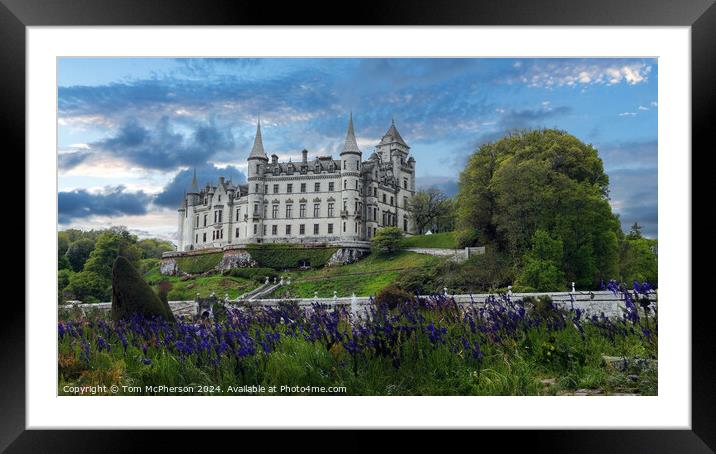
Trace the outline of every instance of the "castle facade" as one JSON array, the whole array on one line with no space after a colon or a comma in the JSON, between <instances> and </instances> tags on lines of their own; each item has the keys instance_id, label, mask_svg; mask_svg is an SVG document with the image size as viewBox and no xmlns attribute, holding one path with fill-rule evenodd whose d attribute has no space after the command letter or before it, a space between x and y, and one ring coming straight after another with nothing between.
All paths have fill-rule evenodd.
<instances>
[{"instance_id":1,"label":"castle facade","mask_svg":"<svg viewBox=\"0 0 716 454\"><path fill-rule=\"evenodd\" d=\"M397 226L407 234L413 234L415 229L410 210L410 202L415 192L415 159L409 155L410 148L400 135L394 121L375 147L375 150L365 162L356 140L351 114L345 141L339 160L328 156L317 156L309 162L307 150L302 150L302 162L280 162L274 153L269 160L264 149L259 121L253 146L248 158L248 184L237 185L220 177L217 186L208 185L200 189L194 176L191 187L178 210L178 252L251 243L319 243L348 245L368 242L378 229L387 226Z\"/></svg>"}]
</instances>

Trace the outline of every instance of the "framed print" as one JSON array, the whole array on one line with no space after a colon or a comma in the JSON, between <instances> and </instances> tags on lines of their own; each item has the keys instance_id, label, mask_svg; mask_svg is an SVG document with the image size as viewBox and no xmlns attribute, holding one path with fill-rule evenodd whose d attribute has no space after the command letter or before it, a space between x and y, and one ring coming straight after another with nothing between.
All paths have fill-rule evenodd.
<instances>
[{"instance_id":1,"label":"framed print","mask_svg":"<svg viewBox=\"0 0 716 454\"><path fill-rule=\"evenodd\" d=\"M269 17L249 4L181 2L171 11L156 5L5 2L1 13L7 101L2 104L14 150L26 149L26 301L6 307L3 447L12 452L73 449L97 443L125 448L143 443L130 429L551 429L527 434L530 443L553 450L634 450L710 452L714 445L711 309L692 298L692 150L705 141L714 98L714 2L637 4L507 3L501 7L455 3L435 12L399 4L360 8L353 17L319 18L289 8ZM201 435L185 443L201 447Z\"/></svg>"}]
</instances>

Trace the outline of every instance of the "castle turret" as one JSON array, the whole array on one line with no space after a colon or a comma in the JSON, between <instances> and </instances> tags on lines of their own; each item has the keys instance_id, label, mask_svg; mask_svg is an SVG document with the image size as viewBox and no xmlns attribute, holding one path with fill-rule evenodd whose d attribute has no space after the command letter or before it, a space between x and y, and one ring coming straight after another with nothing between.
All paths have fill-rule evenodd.
<instances>
[{"instance_id":1,"label":"castle turret","mask_svg":"<svg viewBox=\"0 0 716 454\"><path fill-rule=\"evenodd\" d=\"M362 234L362 190L360 177L362 154L357 144L351 113L345 143L340 155L342 163L341 166L341 193L342 197L341 204L341 219L340 232L341 239L346 240L356 241L360 239Z\"/></svg>"},{"instance_id":2,"label":"castle turret","mask_svg":"<svg viewBox=\"0 0 716 454\"><path fill-rule=\"evenodd\" d=\"M259 242L262 237L263 225L262 212L263 214L264 192L264 177L265 167L268 162L268 158L264 150L262 139L260 119L257 124L257 129L253 146L248 158L248 215L247 240L251 242Z\"/></svg>"}]
</instances>

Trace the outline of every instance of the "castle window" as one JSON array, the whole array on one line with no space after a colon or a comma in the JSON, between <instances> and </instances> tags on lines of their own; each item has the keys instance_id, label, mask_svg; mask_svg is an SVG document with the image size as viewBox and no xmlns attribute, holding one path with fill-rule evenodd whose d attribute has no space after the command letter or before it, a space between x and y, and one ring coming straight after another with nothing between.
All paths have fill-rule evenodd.
<instances>
[{"instance_id":1,"label":"castle window","mask_svg":"<svg viewBox=\"0 0 716 454\"><path fill-rule=\"evenodd\" d=\"M258 193L259 193L259 184L255 184L255 192Z\"/></svg>"},{"instance_id":2,"label":"castle window","mask_svg":"<svg viewBox=\"0 0 716 454\"><path fill-rule=\"evenodd\" d=\"M205 214L203 220L203 226L206 227L207 223L207 216L209 216Z\"/></svg>"},{"instance_id":3,"label":"castle window","mask_svg":"<svg viewBox=\"0 0 716 454\"><path fill-rule=\"evenodd\" d=\"M403 188L406 189L407 189L408 182L407 179L404 179L403 182Z\"/></svg>"},{"instance_id":4,"label":"castle window","mask_svg":"<svg viewBox=\"0 0 716 454\"><path fill-rule=\"evenodd\" d=\"M404 196L403 199L404 204L403 202L403 204L404 208L408 209L408 198Z\"/></svg>"},{"instance_id":5,"label":"castle window","mask_svg":"<svg viewBox=\"0 0 716 454\"><path fill-rule=\"evenodd\" d=\"M314 191L316 192L320 192L320 182L316 182L314 185Z\"/></svg>"},{"instance_id":6,"label":"castle window","mask_svg":"<svg viewBox=\"0 0 716 454\"><path fill-rule=\"evenodd\" d=\"M318 235L319 233L319 224L314 224L313 233L314 235Z\"/></svg>"},{"instance_id":7,"label":"castle window","mask_svg":"<svg viewBox=\"0 0 716 454\"><path fill-rule=\"evenodd\" d=\"M203 242L205 243L207 240L207 236L205 231L203 234Z\"/></svg>"},{"instance_id":8,"label":"castle window","mask_svg":"<svg viewBox=\"0 0 716 454\"><path fill-rule=\"evenodd\" d=\"M292 205L288 204L287 206L286 204L286 218L292 218Z\"/></svg>"},{"instance_id":9,"label":"castle window","mask_svg":"<svg viewBox=\"0 0 716 454\"><path fill-rule=\"evenodd\" d=\"M195 219L195 228L198 228L199 226L199 216L196 216ZM198 240L197 241L198 243Z\"/></svg>"},{"instance_id":10,"label":"castle window","mask_svg":"<svg viewBox=\"0 0 716 454\"><path fill-rule=\"evenodd\" d=\"M305 224L300 224L299 227L299 233L300 235L304 235L305 233Z\"/></svg>"},{"instance_id":11,"label":"castle window","mask_svg":"<svg viewBox=\"0 0 716 454\"><path fill-rule=\"evenodd\" d=\"M219 210L218 213L218 221L219 223L223 222L222 217L223 219L223 210Z\"/></svg>"},{"instance_id":12,"label":"castle window","mask_svg":"<svg viewBox=\"0 0 716 454\"><path fill-rule=\"evenodd\" d=\"M306 191L306 183L301 183L300 189L301 193L305 193Z\"/></svg>"},{"instance_id":13,"label":"castle window","mask_svg":"<svg viewBox=\"0 0 716 454\"><path fill-rule=\"evenodd\" d=\"M265 223L262 227L262 232L263 236L266 236L267 229L267 225Z\"/></svg>"},{"instance_id":14,"label":"castle window","mask_svg":"<svg viewBox=\"0 0 716 454\"><path fill-rule=\"evenodd\" d=\"M278 184L274 184L273 187L273 192L274 194L279 192L279 186Z\"/></svg>"},{"instance_id":15,"label":"castle window","mask_svg":"<svg viewBox=\"0 0 716 454\"><path fill-rule=\"evenodd\" d=\"M285 226L285 234L287 235L291 235L291 226L290 224Z\"/></svg>"},{"instance_id":16,"label":"castle window","mask_svg":"<svg viewBox=\"0 0 716 454\"><path fill-rule=\"evenodd\" d=\"M218 211L215 211L214 214L214 223L217 223L217 217Z\"/></svg>"},{"instance_id":17,"label":"castle window","mask_svg":"<svg viewBox=\"0 0 716 454\"><path fill-rule=\"evenodd\" d=\"M374 187L373 190L373 196L376 197L377 197L377 187Z\"/></svg>"},{"instance_id":18,"label":"castle window","mask_svg":"<svg viewBox=\"0 0 716 454\"><path fill-rule=\"evenodd\" d=\"M259 211L258 204L254 204L254 214L257 215L259 214Z\"/></svg>"},{"instance_id":19,"label":"castle window","mask_svg":"<svg viewBox=\"0 0 716 454\"><path fill-rule=\"evenodd\" d=\"M257 233L257 229L258 225L256 224L254 224L253 227L253 232L255 236Z\"/></svg>"},{"instance_id":20,"label":"castle window","mask_svg":"<svg viewBox=\"0 0 716 454\"><path fill-rule=\"evenodd\" d=\"M391 206L394 205L394 198L392 195L390 198L390 204Z\"/></svg>"},{"instance_id":21,"label":"castle window","mask_svg":"<svg viewBox=\"0 0 716 454\"><path fill-rule=\"evenodd\" d=\"M355 182L355 189L358 190L358 187L359 183L357 179Z\"/></svg>"},{"instance_id":22,"label":"castle window","mask_svg":"<svg viewBox=\"0 0 716 454\"><path fill-rule=\"evenodd\" d=\"M354 224L354 233L357 233L358 231L358 224L356 221Z\"/></svg>"},{"instance_id":23,"label":"castle window","mask_svg":"<svg viewBox=\"0 0 716 454\"><path fill-rule=\"evenodd\" d=\"M239 230L241 230L237 227L236 229L235 238L239 238Z\"/></svg>"},{"instance_id":24,"label":"castle window","mask_svg":"<svg viewBox=\"0 0 716 454\"><path fill-rule=\"evenodd\" d=\"M305 216L306 208L306 204L300 204L299 209L299 216L300 218L304 218Z\"/></svg>"},{"instance_id":25,"label":"castle window","mask_svg":"<svg viewBox=\"0 0 716 454\"><path fill-rule=\"evenodd\" d=\"M330 223L328 225L328 234L332 234L333 232L333 225L334 224Z\"/></svg>"},{"instance_id":26,"label":"castle window","mask_svg":"<svg viewBox=\"0 0 716 454\"><path fill-rule=\"evenodd\" d=\"M334 182L329 182L329 191L331 191L331 192L335 190L334 185L335 187Z\"/></svg>"},{"instance_id":27,"label":"castle window","mask_svg":"<svg viewBox=\"0 0 716 454\"><path fill-rule=\"evenodd\" d=\"M256 173L260 173L260 166L258 163L256 166Z\"/></svg>"},{"instance_id":28,"label":"castle window","mask_svg":"<svg viewBox=\"0 0 716 454\"><path fill-rule=\"evenodd\" d=\"M377 208L373 208L373 216L372 220L378 221L377 220Z\"/></svg>"},{"instance_id":29,"label":"castle window","mask_svg":"<svg viewBox=\"0 0 716 454\"><path fill-rule=\"evenodd\" d=\"M386 195L384 192L382 195L383 203L386 203Z\"/></svg>"},{"instance_id":30,"label":"castle window","mask_svg":"<svg viewBox=\"0 0 716 454\"><path fill-rule=\"evenodd\" d=\"M314 217L320 217L320 204L316 203L315 205L314 203L313 216Z\"/></svg>"},{"instance_id":31,"label":"castle window","mask_svg":"<svg viewBox=\"0 0 716 454\"><path fill-rule=\"evenodd\" d=\"M345 170L347 169L346 165L347 167L347 161L344 160L343 163L343 169Z\"/></svg>"},{"instance_id":32,"label":"castle window","mask_svg":"<svg viewBox=\"0 0 716 454\"><path fill-rule=\"evenodd\" d=\"M196 234L195 237L195 243L198 243L198 234Z\"/></svg>"},{"instance_id":33,"label":"castle window","mask_svg":"<svg viewBox=\"0 0 716 454\"><path fill-rule=\"evenodd\" d=\"M236 212L236 221L238 222L240 218L240 209L237 209Z\"/></svg>"},{"instance_id":34,"label":"castle window","mask_svg":"<svg viewBox=\"0 0 716 454\"><path fill-rule=\"evenodd\" d=\"M219 195L218 198L218 202L221 202L221 195Z\"/></svg>"},{"instance_id":35,"label":"castle window","mask_svg":"<svg viewBox=\"0 0 716 454\"><path fill-rule=\"evenodd\" d=\"M267 217L267 207L269 206L265 205L264 204L263 214L263 218L266 219Z\"/></svg>"},{"instance_id":36,"label":"castle window","mask_svg":"<svg viewBox=\"0 0 716 454\"><path fill-rule=\"evenodd\" d=\"M343 211L347 211L347 200L343 200Z\"/></svg>"},{"instance_id":37,"label":"castle window","mask_svg":"<svg viewBox=\"0 0 716 454\"><path fill-rule=\"evenodd\" d=\"M403 228L406 233L408 229L408 224L407 219L404 218L403 221Z\"/></svg>"},{"instance_id":38,"label":"castle window","mask_svg":"<svg viewBox=\"0 0 716 454\"><path fill-rule=\"evenodd\" d=\"M344 180L344 189L347 189L347 180Z\"/></svg>"},{"instance_id":39,"label":"castle window","mask_svg":"<svg viewBox=\"0 0 716 454\"><path fill-rule=\"evenodd\" d=\"M272 225L272 235L277 235L277 225Z\"/></svg>"},{"instance_id":40,"label":"castle window","mask_svg":"<svg viewBox=\"0 0 716 454\"><path fill-rule=\"evenodd\" d=\"M291 184L287 184L287 193L292 193L292 189L293 185Z\"/></svg>"},{"instance_id":41,"label":"castle window","mask_svg":"<svg viewBox=\"0 0 716 454\"><path fill-rule=\"evenodd\" d=\"M274 219L278 217L278 210L279 206L277 205L273 205L272 208L272 218L274 218Z\"/></svg>"},{"instance_id":42,"label":"castle window","mask_svg":"<svg viewBox=\"0 0 716 454\"><path fill-rule=\"evenodd\" d=\"M333 217L334 215L334 203L328 203L328 217Z\"/></svg>"},{"instance_id":43,"label":"castle window","mask_svg":"<svg viewBox=\"0 0 716 454\"><path fill-rule=\"evenodd\" d=\"M344 220L343 225L343 232L346 232L346 223Z\"/></svg>"}]
</instances>

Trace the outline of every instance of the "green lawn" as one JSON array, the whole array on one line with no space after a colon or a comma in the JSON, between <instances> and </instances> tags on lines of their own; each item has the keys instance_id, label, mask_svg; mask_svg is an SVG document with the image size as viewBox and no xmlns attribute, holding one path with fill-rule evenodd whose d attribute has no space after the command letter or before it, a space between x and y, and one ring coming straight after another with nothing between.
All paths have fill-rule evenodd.
<instances>
[{"instance_id":1,"label":"green lawn","mask_svg":"<svg viewBox=\"0 0 716 454\"><path fill-rule=\"evenodd\" d=\"M353 264L303 271L294 271L283 274L292 280L292 284L288 286L282 286L272 297L285 297L308 298L314 296L314 292L318 292L318 297L332 297L335 290L339 296L350 296L354 291L357 296L368 296L377 294L380 290L397 279L400 274L412 268L436 266L442 259L437 257L409 252L400 251L390 255L377 255L373 254Z\"/></svg>"},{"instance_id":2,"label":"green lawn","mask_svg":"<svg viewBox=\"0 0 716 454\"><path fill-rule=\"evenodd\" d=\"M230 298L235 298L257 287L259 284L253 280L239 277L218 275L206 276L197 277L186 281L181 281L177 276L163 276L159 271L159 267L151 268L144 276L144 279L156 290L158 283L163 280L169 281L173 285L168 295L169 301L189 300L193 300L198 292L204 298L213 292L219 297L223 297L227 292Z\"/></svg>"},{"instance_id":3,"label":"green lawn","mask_svg":"<svg viewBox=\"0 0 716 454\"><path fill-rule=\"evenodd\" d=\"M440 233L436 233L431 235L416 235L408 237L404 237L401 241L401 247L408 247L433 248L457 248L458 244L456 238L456 232L444 232Z\"/></svg>"}]
</instances>

